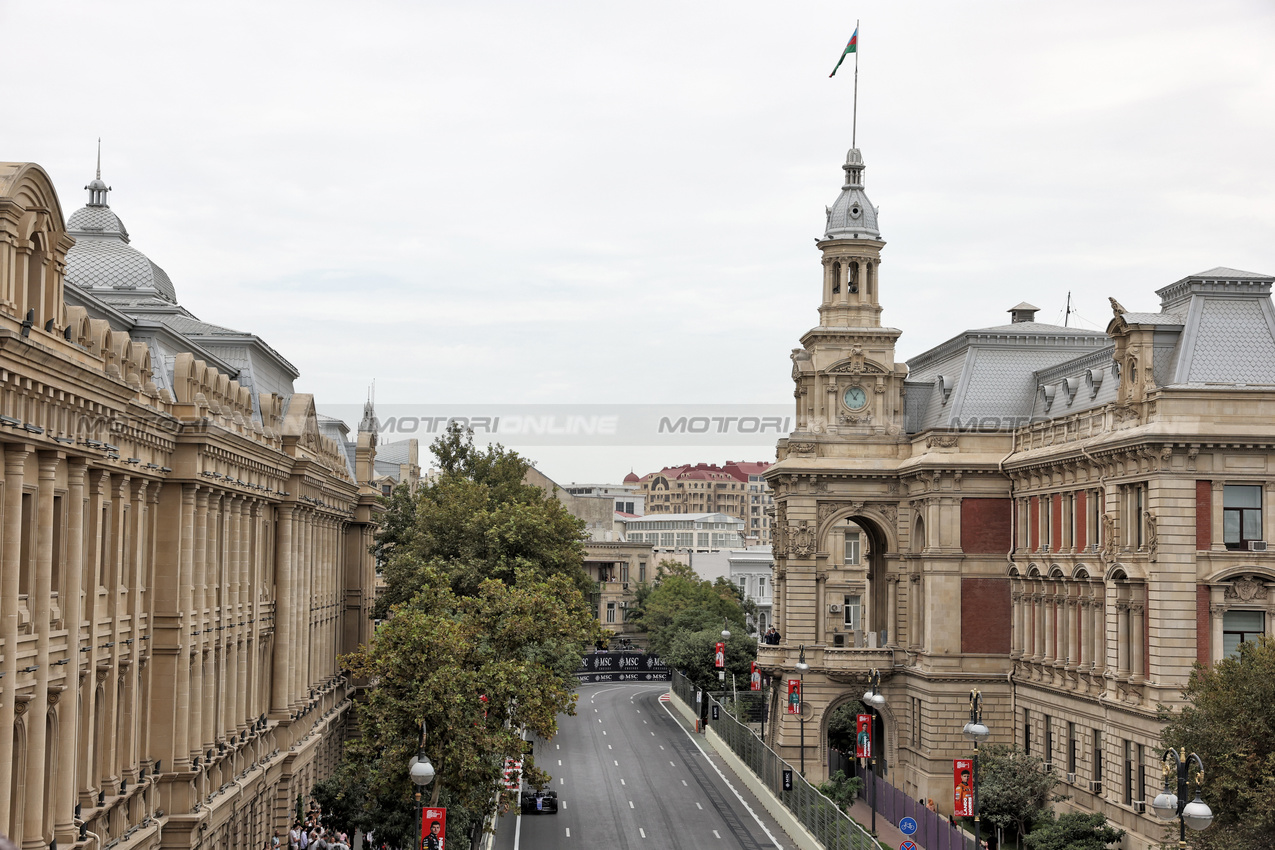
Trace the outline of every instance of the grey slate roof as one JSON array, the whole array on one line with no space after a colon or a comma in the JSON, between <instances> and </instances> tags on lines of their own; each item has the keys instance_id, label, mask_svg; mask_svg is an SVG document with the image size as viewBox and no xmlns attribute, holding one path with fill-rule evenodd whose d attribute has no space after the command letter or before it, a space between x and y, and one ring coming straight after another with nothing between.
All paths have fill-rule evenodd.
<instances>
[{"instance_id":1,"label":"grey slate roof","mask_svg":"<svg viewBox=\"0 0 1275 850\"><path fill-rule=\"evenodd\" d=\"M120 218L105 204L91 204L75 212L67 222L68 233L77 239L76 244L67 255L66 279L85 289L109 289L153 292L169 302L176 302L175 291L169 276L157 265L129 244L130 238Z\"/></svg>"},{"instance_id":2,"label":"grey slate roof","mask_svg":"<svg viewBox=\"0 0 1275 850\"><path fill-rule=\"evenodd\" d=\"M848 239L853 238L880 239L877 221L877 211L865 194L861 180L864 167L860 151L855 147L848 152L845 166L846 178L840 194L832 206L827 209L827 217L825 239Z\"/></svg>"}]
</instances>

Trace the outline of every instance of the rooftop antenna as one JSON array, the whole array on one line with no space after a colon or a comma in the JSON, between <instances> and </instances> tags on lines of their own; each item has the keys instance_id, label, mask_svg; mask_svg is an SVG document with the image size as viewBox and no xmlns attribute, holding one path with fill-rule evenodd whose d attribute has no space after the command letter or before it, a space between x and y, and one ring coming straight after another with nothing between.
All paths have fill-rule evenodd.
<instances>
[{"instance_id":1,"label":"rooftop antenna","mask_svg":"<svg viewBox=\"0 0 1275 850\"><path fill-rule=\"evenodd\" d=\"M101 157L101 140L100 136L98 140L97 154L96 179L101 180L101 169L100 165Z\"/></svg>"},{"instance_id":2,"label":"rooftop antenna","mask_svg":"<svg viewBox=\"0 0 1275 850\"><path fill-rule=\"evenodd\" d=\"M1064 327L1069 327L1069 315L1075 311L1070 307L1071 297L1070 290L1067 294L1064 322Z\"/></svg>"}]
</instances>

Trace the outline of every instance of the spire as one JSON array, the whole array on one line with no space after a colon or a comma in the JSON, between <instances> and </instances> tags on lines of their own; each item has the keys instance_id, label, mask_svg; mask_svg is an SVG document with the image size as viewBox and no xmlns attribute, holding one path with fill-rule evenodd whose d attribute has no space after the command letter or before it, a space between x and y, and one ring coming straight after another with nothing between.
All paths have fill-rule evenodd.
<instances>
[{"instance_id":1,"label":"spire","mask_svg":"<svg viewBox=\"0 0 1275 850\"><path fill-rule=\"evenodd\" d=\"M94 180L84 188L89 191L89 198L88 207L109 207L107 200L107 193L112 190L101 180L101 140L99 136L98 143L96 173Z\"/></svg>"}]
</instances>

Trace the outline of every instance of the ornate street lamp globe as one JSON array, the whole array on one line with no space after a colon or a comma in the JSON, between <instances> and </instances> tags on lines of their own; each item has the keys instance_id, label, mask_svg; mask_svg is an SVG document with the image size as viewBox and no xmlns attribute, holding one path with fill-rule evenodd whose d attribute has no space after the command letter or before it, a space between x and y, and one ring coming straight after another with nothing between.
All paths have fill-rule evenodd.
<instances>
[{"instance_id":1,"label":"ornate street lamp globe","mask_svg":"<svg viewBox=\"0 0 1275 850\"><path fill-rule=\"evenodd\" d=\"M883 694L879 693L875 693L870 696L869 702L873 707L879 710L884 708L886 704L886 700Z\"/></svg>"},{"instance_id":2,"label":"ornate street lamp globe","mask_svg":"<svg viewBox=\"0 0 1275 850\"><path fill-rule=\"evenodd\" d=\"M989 737L990 732L987 726L980 722L968 722L963 729L963 733L974 740L980 742L984 741Z\"/></svg>"},{"instance_id":3,"label":"ornate street lamp globe","mask_svg":"<svg viewBox=\"0 0 1275 850\"><path fill-rule=\"evenodd\" d=\"M430 784L435 776L435 771L432 765L427 758L412 757L410 772L411 780L418 786L425 786Z\"/></svg>"},{"instance_id":4,"label":"ornate street lamp globe","mask_svg":"<svg viewBox=\"0 0 1275 850\"><path fill-rule=\"evenodd\" d=\"M1152 807L1157 817L1167 821L1172 819L1177 816L1178 797L1167 788L1152 800Z\"/></svg>"},{"instance_id":5,"label":"ornate street lamp globe","mask_svg":"<svg viewBox=\"0 0 1275 850\"><path fill-rule=\"evenodd\" d=\"M1195 799L1184 807L1182 814L1185 824L1192 829L1197 831L1205 829L1210 825L1214 815L1207 804L1203 802L1197 789Z\"/></svg>"}]
</instances>

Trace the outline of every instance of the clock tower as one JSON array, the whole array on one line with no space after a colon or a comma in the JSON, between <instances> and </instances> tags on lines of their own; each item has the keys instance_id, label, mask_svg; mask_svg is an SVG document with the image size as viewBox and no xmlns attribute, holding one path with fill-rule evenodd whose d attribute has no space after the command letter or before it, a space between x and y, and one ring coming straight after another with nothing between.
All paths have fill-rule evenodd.
<instances>
[{"instance_id":1,"label":"clock tower","mask_svg":"<svg viewBox=\"0 0 1275 850\"><path fill-rule=\"evenodd\" d=\"M907 370L894 362L894 344L901 331L880 327L879 272L884 244L878 229L877 212L864 191L864 161L856 147L847 153L842 190L833 205L827 209L826 232L817 242L822 255L823 270L819 325L802 336L802 347L792 352L797 403L797 430L791 442L804 433L816 442L800 441L799 446L811 448L831 435L848 435L894 442L902 432L902 382Z\"/></svg>"}]
</instances>

